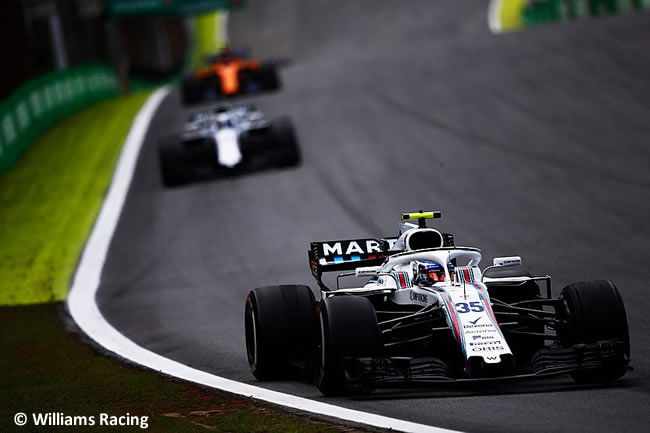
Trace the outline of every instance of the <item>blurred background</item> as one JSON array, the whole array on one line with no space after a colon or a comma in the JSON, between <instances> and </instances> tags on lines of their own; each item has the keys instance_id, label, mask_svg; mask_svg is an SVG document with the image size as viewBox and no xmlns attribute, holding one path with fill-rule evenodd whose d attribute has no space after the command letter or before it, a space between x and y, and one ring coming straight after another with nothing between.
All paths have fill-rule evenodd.
<instances>
[{"instance_id":1,"label":"blurred background","mask_svg":"<svg viewBox=\"0 0 650 433\"><path fill-rule=\"evenodd\" d=\"M243 302L250 288L268 284L311 283L305 252L310 241L396 234L398 213L430 206L444 211L439 228L456 234L458 244L481 246L485 257L520 254L534 274L552 273L556 295L565 283L596 278L614 278L625 300L632 339L634 371L621 384L596 392L555 381L543 389L513 388L488 397L439 393L439 397L348 401L348 407L466 431L633 431L646 424L650 384L650 326L646 263L650 255L649 207L650 27L650 0L239 0L3 0L0 4L1 79L0 84L0 304L5 352L0 363L0 410L50 407L70 413L86 406L89 388L102 409L129 400L104 388L116 376L114 369L92 378L80 373L95 360L71 368L58 343L45 350L38 346L65 316L64 301L80 254L100 208L131 123L153 90L162 84L175 84L228 42L235 48L249 48L259 58L288 57L280 91L243 100L253 102L269 117L289 116L297 128L304 164L298 169L223 180L169 190L162 187L156 150L160 139L182 126L194 108L183 107L177 87L162 101L150 125L104 269L96 301L107 320L134 342L161 355L223 377L253 383L243 347ZM264 386L311 398L317 393L312 385L280 382ZM55 363L68 373L62 383L51 384L47 370ZM14 337L19 320L31 335ZM42 397L35 398L33 384L42 384ZM71 389L67 408L60 393ZM23 350L28 336L36 343ZM52 321L37 323L48 313ZM136 399L148 403L151 394Z\"/></svg>"},{"instance_id":2,"label":"blurred background","mask_svg":"<svg viewBox=\"0 0 650 433\"><path fill-rule=\"evenodd\" d=\"M25 81L53 70L61 70L82 64L99 62L111 66L118 74L153 80L168 78L181 71L186 62L192 59L193 44L196 40L194 33L201 22L214 15L216 11L244 3L230 0L164 0L144 1L122 0L11 0L2 3L2 23L1 36L6 59L12 59L4 64L2 81L0 85L0 98L5 98Z\"/></svg>"},{"instance_id":3,"label":"blurred background","mask_svg":"<svg viewBox=\"0 0 650 433\"><path fill-rule=\"evenodd\" d=\"M224 11L246 8L246 0L6 0L0 6L0 38L4 58L0 86L0 115L5 125L5 135L0 134L0 149L5 146L5 152L0 152L0 173L6 171L38 134L30 131L24 138L19 130L28 129L26 119L42 118L37 124L37 130L42 132L56 120L94 102L131 90L137 90L177 80L182 74L198 67L205 56L221 48L226 31ZM489 25L494 32L506 32L547 23L582 19L650 9L650 0L495 0L490 2ZM67 107L49 107L54 115L42 114L35 102L20 107L20 100L26 97L25 87L33 88L69 77L83 66L94 68L80 75L99 74L93 96L79 88L79 96L85 96L85 100L78 103L66 102ZM29 85L39 78L43 79L40 85ZM21 143L12 146L14 139ZM282 9L281 1L276 9Z\"/></svg>"}]
</instances>

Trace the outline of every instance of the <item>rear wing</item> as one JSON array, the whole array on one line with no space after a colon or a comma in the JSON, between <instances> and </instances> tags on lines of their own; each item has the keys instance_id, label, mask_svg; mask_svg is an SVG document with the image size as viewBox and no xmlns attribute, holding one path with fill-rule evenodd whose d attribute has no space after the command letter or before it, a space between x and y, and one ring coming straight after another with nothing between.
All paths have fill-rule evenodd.
<instances>
[{"instance_id":1,"label":"rear wing","mask_svg":"<svg viewBox=\"0 0 650 433\"><path fill-rule=\"evenodd\" d=\"M388 237L379 239L371 238L317 242L311 242L310 249L308 253L311 271L316 280L322 285L321 278L323 272L354 270L358 267L381 265L388 256L400 252L399 250L391 250L398 237Z\"/></svg>"}]
</instances>

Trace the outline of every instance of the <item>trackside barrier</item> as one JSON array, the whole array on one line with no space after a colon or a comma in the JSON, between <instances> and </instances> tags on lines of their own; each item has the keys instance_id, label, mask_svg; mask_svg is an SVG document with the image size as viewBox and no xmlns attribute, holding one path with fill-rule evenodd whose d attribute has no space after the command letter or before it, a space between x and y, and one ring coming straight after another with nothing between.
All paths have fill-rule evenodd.
<instances>
[{"instance_id":1,"label":"trackside barrier","mask_svg":"<svg viewBox=\"0 0 650 433\"><path fill-rule=\"evenodd\" d=\"M522 12L522 19L525 26L549 22L578 19L590 16L600 16L636 10L650 10L650 0L543 0L539 1L530 1L524 8Z\"/></svg>"},{"instance_id":2,"label":"trackside barrier","mask_svg":"<svg viewBox=\"0 0 650 433\"><path fill-rule=\"evenodd\" d=\"M114 72L109 67L97 64L72 67L62 71L55 71L29 81L17 89L6 99L0 102L0 175L10 169L33 141L58 120L94 103L118 95L118 84Z\"/></svg>"}]
</instances>

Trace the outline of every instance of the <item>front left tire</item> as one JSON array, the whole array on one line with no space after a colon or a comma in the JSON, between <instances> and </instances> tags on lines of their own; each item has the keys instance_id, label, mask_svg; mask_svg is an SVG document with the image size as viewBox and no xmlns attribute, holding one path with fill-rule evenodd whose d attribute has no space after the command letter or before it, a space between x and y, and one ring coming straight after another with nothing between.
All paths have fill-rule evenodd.
<instances>
[{"instance_id":1,"label":"front left tire","mask_svg":"<svg viewBox=\"0 0 650 433\"><path fill-rule=\"evenodd\" d=\"M348 358L372 357L380 352L380 333L374 308L370 301L366 297L350 296L335 296L321 300L317 307L319 323L319 339L316 362L317 366L316 385L324 396L336 396L343 395L348 393L343 359Z\"/></svg>"}]
</instances>

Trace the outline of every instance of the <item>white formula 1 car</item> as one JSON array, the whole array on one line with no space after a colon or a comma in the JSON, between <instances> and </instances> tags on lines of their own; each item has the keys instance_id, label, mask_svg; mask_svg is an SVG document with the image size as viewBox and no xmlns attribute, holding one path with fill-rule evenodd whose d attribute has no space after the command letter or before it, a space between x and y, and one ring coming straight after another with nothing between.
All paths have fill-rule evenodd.
<instances>
[{"instance_id":1,"label":"white formula 1 car","mask_svg":"<svg viewBox=\"0 0 650 433\"><path fill-rule=\"evenodd\" d=\"M159 149L159 159L163 183L168 186L173 186L199 180L242 173L272 167L290 167L300 164L300 153L293 127L288 119L284 118L270 121L252 105L237 105L221 104L213 109L193 114L180 134L174 134L161 141Z\"/></svg>"},{"instance_id":2,"label":"white formula 1 car","mask_svg":"<svg viewBox=\"0 0 650 433\"><path fill-rule=\"evenodd\" d=\"M311 271L321 289L321 299L316 301L311 288L301 285L257 287L248 294L245 307L246 348L251 371L258 380L281 378L298 369L313 371L316 384L324 395L337 395L353 392L366 392L381 387L408 387L450 381L495 380L542 377L557 374L570 374L578 383L610 381L623 376L630 367L630 348L625 307L617 289L611 281L594 281L575 283L565 287L558 298L551 297L551 277L535 277L520 267L521 257L495 257L493 266L480 270L480 249L454 246L454 236L426 227L426 219L440 217L440 212L402 214L401 234L396 238L344 240L312 243L309 253ZM330 288L323 281L323 272L341 271L336 280L336 288ZM364 278L364 284L341 288L343 277ZM417 225L406 220L419 220Z\"/></svg>"}]
</instances>

